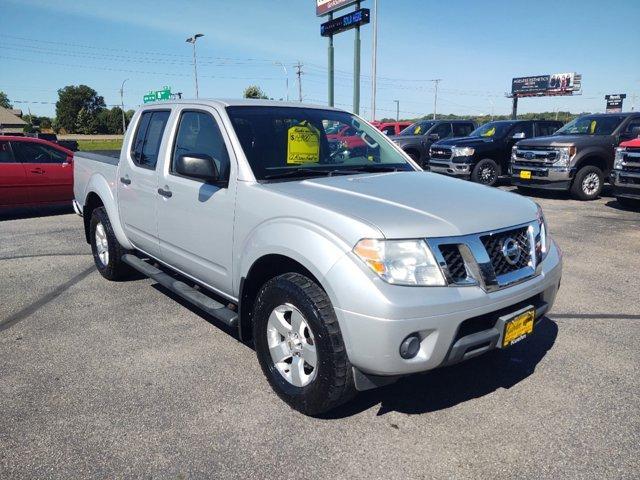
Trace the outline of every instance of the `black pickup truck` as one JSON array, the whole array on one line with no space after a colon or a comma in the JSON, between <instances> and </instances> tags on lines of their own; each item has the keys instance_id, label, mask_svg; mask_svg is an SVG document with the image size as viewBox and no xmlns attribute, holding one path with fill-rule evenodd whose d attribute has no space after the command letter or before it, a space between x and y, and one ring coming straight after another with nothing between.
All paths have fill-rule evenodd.
<instances>
[{"instance_id":1,"label":"black pickup truck","mask_svg":"<svg viewBox=\"0 0 640 480\"><path fill-rule=\"evenodd\" d=\"M59 140L55 133L37 133L33 134L28 134L27 136L41 139L46 140L59 145L72 151L78 151L79 145L76 140Z\"/></svg>"},{"instance_id":2,"label":"black pickup truck","mask_svg":"<svg viewBox=\"0 0 640 480\"><path fill-rule=\"evenodd\" d=\"M613 170L615 150L621 142L635 138L640 127L640 111L630 113L584 115L568 123L552 136L519 142L512 152L511 167L511 181L521 189L529 189L536 188L558 190L569 190L576 199L591 200L599 196L605 180Z\"/></svg>"},{"instance_id":3,"label":"black pickup truck","mask_svg":"<svg viewBox=\"0 0 640 480\"><path fill-rule=\"evenodd\" d=\"M444 139L455 137L464 137L470 134L476 127L474 122L470 120L422 120L412 124L397 135L390 138L415 161L422 167L428 167L429 149L433 142Z\"/></svg>"},{"instance_id":4,"label":"black pickup truck","mask_svg":"<svg viewBox=\"0 0 640 480\"><path fill-rule=\"evenodd\" d=\"M470 179L475 182L491 186L495 185L500 175L507 174L512 148L521 139L550 135L562 126L562 122L547 120L506 120L489 122L476 129L467 138L456 138L438 141L431 146L429 165L431 171L447 175Z\"/></svg>"}]
</instances>

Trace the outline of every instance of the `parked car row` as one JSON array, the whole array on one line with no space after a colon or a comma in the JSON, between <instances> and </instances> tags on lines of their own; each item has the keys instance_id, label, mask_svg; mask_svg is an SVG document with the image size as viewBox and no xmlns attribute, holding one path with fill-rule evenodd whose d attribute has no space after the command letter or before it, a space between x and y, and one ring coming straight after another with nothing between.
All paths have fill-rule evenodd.
<instances>
[{"instance_id":1,"label":"parked car row","mask_svg":"<svg viewBox=\"0 0 640 480\"><path fill-rule=\"evenodd\" d=\"M637 145L624 146L619 158L624 158L624 173L618 175L614 170L614 155L619 144L640 136L640 113L584 115L563 126L562 122L549 120L519 120L493 121L476 128L472 121L425 120L414 123L392 139L399 147L424 168L434 172L466 179L489 186L495 185L501 176L508 176L513 184L522 190L540 189L567 190L576 198L586 200L598 198L609 175L616 190L633 189L638 185Z\"/></svg>"}]
</instances>

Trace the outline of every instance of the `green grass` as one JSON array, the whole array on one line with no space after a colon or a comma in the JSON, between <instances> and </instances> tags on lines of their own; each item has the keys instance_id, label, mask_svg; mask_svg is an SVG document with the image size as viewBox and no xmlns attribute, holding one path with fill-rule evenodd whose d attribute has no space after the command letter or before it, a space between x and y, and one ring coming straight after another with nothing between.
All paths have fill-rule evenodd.
<instances>
[{"instance_id":1,"label":"green grass","mask_svg":"<svg viewBox=\"0 0 640 480\"><path fill-rule=\"evenodd\" d=\"M108 150L120 150L122 145L122 140L120 139L108 140L79 140L78 142L80 151Z\"/></svg>"}]
</instances>

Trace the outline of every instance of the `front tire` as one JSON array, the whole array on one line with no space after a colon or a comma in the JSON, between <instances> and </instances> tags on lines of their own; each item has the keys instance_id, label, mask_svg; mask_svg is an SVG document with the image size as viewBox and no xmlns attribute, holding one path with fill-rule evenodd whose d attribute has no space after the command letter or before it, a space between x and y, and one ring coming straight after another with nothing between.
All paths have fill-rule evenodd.
<instances>
[{"instance_id":1,"label":"front tire","mask_svg":"<svg viewBox=\"0 0 640 480\"><path fill-rule=\"evenodd\" d=\"M500 172L500 168L494 160L490 159L482 159L474 167L471 174L471 179L473 182L488 186L493 186L497 183Z\"/></svg>"},{"instance_id":2,"label":"front tire","mask_svg":"<svg viewBox=\"0 0 640 480\"><path fill-rule=\"evenodd\" d=\"M327 295L317 284L305 276L297 273L287 273L269 280L261 289L255 301L253 330L256 352L261 367L271 386L279 397L295 409L306 415L320 415L351 399L355 393L352 371L335 313Z\"/></svg>"},{"instance_id":3,"label":"front tire","mask_svg":"<svg viewBox=\"0 0 640 480\"><path fill-rule=\"evenodd\" d=\"M580 169L576 174L571 187L571 193L576 199L588 201L598 198L602 190L604 179L603 171L595 166L589 165Z\"/></svg>"},{"instance_id":4,"label":"front tire","mask_svg":"<svg viewBox=\"0 0 640 480\"><path fill-rule=\"evenodd\" d=\"M114 281L124 279L131 275L132 269L121 260L122 256L126 251L118 242L106 211L104 207L100 207L93 210L90 222L90 242L94 260L97 269L104 278Z\"/></svg>"}]
</instances>

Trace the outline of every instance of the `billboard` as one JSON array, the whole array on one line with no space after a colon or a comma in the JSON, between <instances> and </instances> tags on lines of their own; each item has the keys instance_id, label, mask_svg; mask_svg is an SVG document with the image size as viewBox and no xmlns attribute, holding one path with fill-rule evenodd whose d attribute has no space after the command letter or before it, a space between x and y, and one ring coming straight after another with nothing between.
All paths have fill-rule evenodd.
<instances>
[{"instance_id":1,"label":"billboard","mask_svg":"<svg viewBox=\"0 0 640 480\"><path fill-rule=\"evenodd\" d=\"M339 9L343 8L356 2L358 0L316 0L316 16L323 16L329 13Z\"/></svg>"},{"instance_id":2,"label":"billboard","mask_svg":"<svg viewBox=\"0 0 640 480\"><path fill-rule=\"evenodd\" d=\"M321 36L327 37L348 30L357 26L368 24L370 21L370 13L369 9L360 9L355 11L331 20L322 24L321 27Z\"/></svg>"},{"instance_id":3,"label":"billboard","mask_svg":"<svg viewBox=\"0 0 640 480\"><path fill-rule=\"evenodd\" d=\"M611 94L609 95L605 95L606 103L606 113L618 113L622 112L623 101L626 97L626 94Z\"/></svg>"},{"instance_id":4,"label":"billboard","mask_svg":"<svg viewBox=\"0 0 640 480\"><path fill-rule=\"evenodd\" d=\"M579 91L581 87L581 75L571 72L569 73L558 73L526 77L518 77L512 79L512 95L519 96L567 95L571 95L575 92Z\"/></svg>"}]
</instances>

